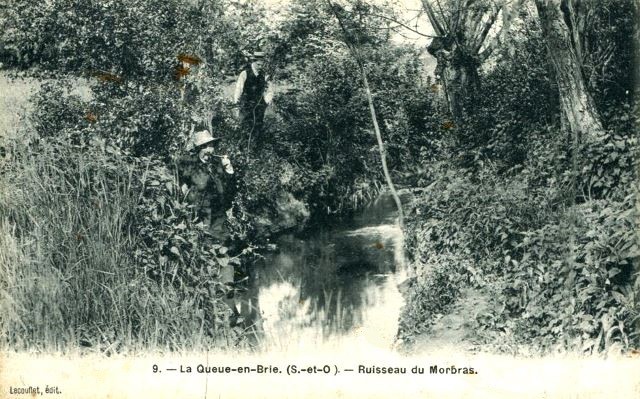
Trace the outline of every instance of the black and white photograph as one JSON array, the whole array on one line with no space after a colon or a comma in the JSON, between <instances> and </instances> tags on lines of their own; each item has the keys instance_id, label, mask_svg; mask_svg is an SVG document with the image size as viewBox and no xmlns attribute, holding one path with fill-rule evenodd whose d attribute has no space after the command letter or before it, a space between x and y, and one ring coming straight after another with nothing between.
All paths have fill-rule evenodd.
<instances>
[{"instance_id":1,"label":"black and white photograph","mask_svg":"<svg viewBox=\"0 0 640 399\"><path fill-rule=\"evenodd\" d=\"M640 102L640 0L0 0L0 398L421 398L640 399Z\"/></svg>"}]
</instances>

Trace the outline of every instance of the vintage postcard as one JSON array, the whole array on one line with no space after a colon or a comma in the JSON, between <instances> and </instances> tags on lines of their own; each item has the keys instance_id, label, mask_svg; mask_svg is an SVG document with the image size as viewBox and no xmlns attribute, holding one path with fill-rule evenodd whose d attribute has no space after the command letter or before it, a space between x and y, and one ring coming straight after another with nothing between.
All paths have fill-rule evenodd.
<instances>
[{"instance_id":1,"label":"vintage postcard","mask_svg":"<svg viewBox=\"0 0 640 399\"><path fill-rule=\"evenodd\" d=\"M640 4L633 0L121 0L0 0L0 398L101 398L640 398L640 253L638 160Z\"/></svg>"}]
</instances>

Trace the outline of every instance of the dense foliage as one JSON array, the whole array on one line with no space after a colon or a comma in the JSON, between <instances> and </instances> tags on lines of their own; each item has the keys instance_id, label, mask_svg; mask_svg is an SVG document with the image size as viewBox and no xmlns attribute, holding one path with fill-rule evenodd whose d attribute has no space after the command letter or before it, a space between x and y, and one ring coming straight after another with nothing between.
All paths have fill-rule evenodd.
<instances>
[{"instance_id":1,"label":"dense foliage","mask_svg":"<svg viewBox=\"0 0 640 399\"><path fill-rule=\"evenodd\" d=\"M617 39L612 41L612 65L591 76L596 101L602 111L607 133L577 151L561 127L556 82L544 48L539 45L539 31L531 21L525 20L501 53L497 55L496 64L482 73L482 97L474 98L462 125L453 128L454 144L447 148L448 158L422 160L431 173L417 184L423 186L409 221L407 243L417 274L403 321L405 333L410 339L411 331L428 329L436 314L443 312L462 288L471 286L489 293L494 297L492 314L479 316L480 338L504 350L517 351L523 345L545 350L561 347L584 351L636 347L639 341L640 303L638 296L640 248L637 232L638 158L638 110L633 98L631 56L627 42ZM589 35L608 38L622 28L631 36L635 31L626 16L618 15L619 21L611 29L595 24ZM603 8L595 18L614 18L611 9ZM424 308L424 297L439 305ZM442 270L447 270L444 283Z\"/></svg>"},{"instance_id":2,"label":"dense foliage","mask_svg":"<svg viewBox=\"0 0 640 399\"><path fill-rule=\"evenodd\" d=\"M238 3L145 0L132 6L121 1L63 2L3 4L2 63L13 72L44 81L31 101L33 108L23 135L28 139L16 147L16 168L2 174L8 188L21 184L20 164L35 158L52 170L70 174L58 194L88 198L72 205L88 220L95 220L93 201L100 195L75 183L98 178L102 190L113 191L113 187L126 188L130 197L110 235L114 241L91 242L122 255L101 270L132 283L115 292L112 281L73 285L65 295L80 291L124 301L138 294L140 301L154 300L176 311L175 300L193 307L188 319L177 317L167 328L184 324L184 331L200 332L206 338L237 343L242 334L229 326L228 299L244 289L231 281L245 281L255 253L270 236L291 229L301 230L310 219L317 220L361 207L381 190L381 174L360 76L329 10L301 3L287 11L278 27L268 22L265 9L251 3ZM419 134L429 112L430 97L422 84L414 85L416 77L422 79L421 63L413 47L396 45L369 25L352 24L351 28L370 49L371 82L379 88L376 94L395 169L410 168L399 161L404 156L418 156L409 142L425 146L430 140ZM178 159L186 153L193 131L208 127L216 138L215 155L228 155L235 173L225 180L224 194L228 200L212 213L223 216L224 228L215 232L206 227L186 195L189 190L180 179ZM248 137L236 120L228 91L249 53L259 49L269 51L270 61L267 67L277 81L275 101L260 137ZM97 303L95 322L83 317L59 325L68 331L86 330L83 336L97 336L115 316L107 310L144 312L133 305ZM183 337L165 332L148 340L149 325L139 320L125 320L110 334L172 347ZM31 207L53 212L43 203L31 204L26 197L22 214L13 212L8 201L0 207L20 234L56 237L60 232L39 230L35 224L22 222ZM52 244L44 253L60 253L66 260L33 260L54 274L67 261L89 266L91 257L62 241L59 248ZM26 306L5 328L17 332L14 325L36 310ZM72 164L84 167L87 158L92 166L81 177ZM62 316L77 303L63 298ZM127 287L147 287L149 295L131 292ZM37 190L35 173L24 189ZM30 341L39 339L44 331L33 331ZM78 342L78 336L66 336L65 343ZM21 268L16 259L10 263L16 272ZM44 214L36 214L35 220L48 220ZM115 209L123 203L110 200ZM35 256L28 250L23 257Z\"/></svg>"},{"instance_id":3,"label":"dense foliage","mask_svg":"<svg viewBox=\"0 0 640 399\"><path fill-rule=\"evenodd\" d=\"M229 309L222 301L230 288L219 283L224 267L238 260L230 258L225 247L216 243L205 228L195 220L194 209L187 204L175 178L151 159L135 160L111 146L104 147L74 144L65 138L54 138L14 151L15 162L3 171L3 190L0 205L2 225L2 292L13 300L3 303L3 343L16 349L61 350L79 345L109 354L118 351L136 350L144 345L155 348L179 349L204 344L226 347L242 336L228 325Z\"/></svg>"},{"instance_id":4,"label":"dense foliage","mask_svg":"<svg viewBox=\"0 0 640 399\"><path fill-rule=\"evenodd\" d=\"M363 79L367 74L392 176L416 194L406 225L406 247L415 278L408 282L400 335L407 341L427 331L436 314L444 314L467 288L482 289L493 298L493 308L478 321L484 341L510 351L523 343L545 350L560 346L588 351L640 345L638 202L638 105L635 99L634 58L631 37L638 37L636 4L630 0L611 0L590 9L581 23L580 75L595 103L603 131L583 145L569 135L563 116L560 75L550 59L540 21L528 7L513 13L510 30L493 50L490 62L472 54L474 89L456 93L462 112L452 115L447 103L452 89L426 73L425 50L395 39L390 20L400 17L390 7L359 1L292 1L277 14L252 1L144 0L131 3L115 0L0 1L0 62L11 74L32 77L41 85L17 142L0 144L11 149L12 165L0 171L5 187L0 202L0 257L4 268L0 292L14 301L3 303L3 340L20 348L58 336L55 347L102 337L89 345L115 350L120 343L144 342L174 349L183 342L233 345L243 341L242 331L229 325L229 299L243 289L232 281L246 281L253 260L273 235L344 216L373 199L385 187ZM215 156L230 158L235 174L224 179L225 200L212 209L225 228L210 230L186 195L190 189L181 178L178 159L186 153L193 132L206 128L216 137ZM243 131L229 93L249 54L258 50L266 52L266 70L275 93L261 132ZM29 329L22 321L43 314L42 295L53 321L39 320L40 329ZM446 61L446 52L438 52L438 62ZM186 338L179 331L199 332ZM455 72L457 59L448 68Z\"/></svg>"}]
</instances>

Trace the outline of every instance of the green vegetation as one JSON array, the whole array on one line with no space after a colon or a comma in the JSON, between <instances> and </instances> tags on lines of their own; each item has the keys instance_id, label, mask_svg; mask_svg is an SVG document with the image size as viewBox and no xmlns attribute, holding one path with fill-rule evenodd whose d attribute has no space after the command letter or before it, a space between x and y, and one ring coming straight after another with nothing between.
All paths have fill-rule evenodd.
<instances>
[{"instance_id":1,"label":"green vegetation","mask_svg":"<svg viewBox=\"0 0 640 399\"><path fill-rule=\"evenodd\" d=\"M188 208L183 195L173 195L169 178L161 181L158 176L163 169L149 159L133 161L117 154L113 149L78 148L64 141L49 143L33 153L15 152L12 165L4 171L1 204L2 238L3 343L15 349L64 350L78 344L107 352L134 350L146 347L175 350L202 346L225 347L237 344L240 333L229 328L223 317L225 305L220 300L225 291L216 289L221 264L231 262L221 246L207 246L210 234L200 225L192 225L193 210Z\"/></svg>"},{"instance_id":2,"label":"green vegetation","mask_svg":"<svg viewBox=\"0 0 640 399\"><path fill-rule=\"evenodd\" d=\"M394 36L403 15L391 6L357 1L292 1L277 14L250 1L143 0L133 4L116 0L32 2L0 0L0 61L14 81L2 88L3 110L11 101L13 88L35 87L17 114L2 115L0 182L0 343L14 349L62 350L79 345L106 352L156 348L169 350L248 346L247 330L233 322L229 302L242 296L254 262L274 235L346 217L386 188L359 62L365 67L392 177L417 198L406 210L406 249L414 277L408 284L400 334L406 343L427 332L436 314L446 312L463 289L482 289L492 297L492 310L478 321L487 344L530 345L543 351L558 348L594 352L615 347L627 349L640 345L640 297L638 215L638 110L632 38L638 39L637 4L630 0L607 0L602 7L554 8L556 2L444 1L438 10L422 2L437 35L428 48L438 63L435 77L428 76L424 50ZM217 229L209 228L189 198L180 163L194 131L206 128L214 135L216 156L228 155L235 173L220 179L221 200L211 204ZM248 132L239 122L228 90L254 50L266 52L265 70L276 89L261 130ZM506 34L496 33L484 17L500 13ZM575 99L584 99L583 118L575 118ZM568 44L556 37L558 30L572 29ZM360 61L347 46L357 46ZM569 47L581 58L564 54Z\"/></svg>"},{"instance_id":3,"label":"green vegetation","mask_svg":"<svg viewBox=\"0 0 640 399\"><path fill-rule=\"evenodd\" d=\"M442 156L421 161L428 172L416 185L422 187L410 217L406 243L417 274L403 318L408 341L416 331L428 329L436 313L444 313L462 287L484 289L492 300L493 310L477 319L482 331L477 334L487 343L514 352L520 344L545 351L561 348L594 353L604 349L636 347L640 341L639 246L637 230L638 160L638 107L633 95L635 86L630 65L634 53L619 36L624 29L628 37L638 33L627 17L609 5L590 16L596 22L583 34L601 38L600 46L609 46L611 65L594 74L587 80L604 130L579 143L569 136L557 87L564 85L540 42L546 39L535 20L523 15L496 58L496 66L480 74L481 94L470 94L459 108L464 110ZM583 60L586 69L594 70L593 58L603 55L595 43ZM615 2L631 14L635 10L629 2ZM604 27L597 22L609 17L617 22Z\"/></svg>"}]
</instances>

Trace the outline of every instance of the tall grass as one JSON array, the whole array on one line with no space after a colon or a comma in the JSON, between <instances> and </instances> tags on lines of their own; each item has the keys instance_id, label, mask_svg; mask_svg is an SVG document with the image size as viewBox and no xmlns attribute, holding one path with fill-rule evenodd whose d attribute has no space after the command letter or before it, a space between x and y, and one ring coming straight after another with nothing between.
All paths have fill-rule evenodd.
<instances>
[{"instance_id":1,"label":"tall grass","mask_svg":"<svg viewBox=\"0 0 640 399\"><path fill-rule=\"evenodd\" d=\"M143 267L136 264L133 254L139 244L134 227L136 208L142 190L139 176L134 165L123 158L97 149L80 149L63 142L55 142L49 146L32 151L24 150L14 155L12 164L0 174L0 319L0 341L4 349L66 352L78 349L110 353L152 349L189 350L206 347L227 347L234 343L233 331L223 328L216 332L204 331L205 310L197 308L194 299L174 286L160 284L146 275ZM217 308L211 312L225 311Z\"/></svg>"}]
</instances>

